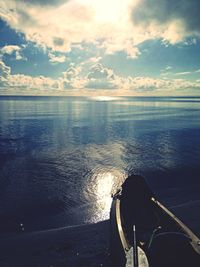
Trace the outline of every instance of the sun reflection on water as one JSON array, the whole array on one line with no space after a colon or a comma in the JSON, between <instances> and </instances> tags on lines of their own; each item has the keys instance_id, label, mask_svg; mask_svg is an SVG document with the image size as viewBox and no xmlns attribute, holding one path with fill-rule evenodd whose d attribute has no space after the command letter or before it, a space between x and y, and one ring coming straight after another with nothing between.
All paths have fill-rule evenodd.
<instances>
[{"instance_id":1,"label":"sun reflection on water","mask_svg":"<svg viewBox=\"0 0 200 267\"><path fill-rule=\"evenodd\" d=\"M94 192L94 195L93 195L95 199L93 199L94 203L92 213L93 211L93 218L92 222L96 222L108 219L112 201L112 194L116 192L119 187L124 179L124 175L120 172L115 170L115 171L100 172L93 175L95 176L92 177L95 177L95 182L93 188Z\"/></svg>"},{"instance_id":2,"label":"sun reflection on water","mask_svg":"<svg viewBox=\"0 0 200 267\"><path fill-rule=\"evenodd\" d=\"M102 220L103 219L106 217L106 214L105 214L109 208L110 208L112 199L111 198L112 190L114 182L114 175L111 173L105 173L101 175L97 181L97 198L98 196L97 202L98 206L101 211Z\"/></svg>"},{"instance_id":3,"label":"sun reflection on water","mask_svg":"<svg viewBox=\"0 0 200 267\"><path fill-rule=\"evenodd\" d=\"M113 101L123 99L121 97L109 96L93 96L95 97L90 97L90 99L97 101Z\"/></svg>"}]
</instances>

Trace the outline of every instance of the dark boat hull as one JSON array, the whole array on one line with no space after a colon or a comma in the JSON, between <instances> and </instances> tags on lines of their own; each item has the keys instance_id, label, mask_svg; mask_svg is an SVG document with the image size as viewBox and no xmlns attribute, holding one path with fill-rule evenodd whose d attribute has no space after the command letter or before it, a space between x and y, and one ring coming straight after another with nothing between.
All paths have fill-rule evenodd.
<instances>
[{"instance_id":1,"label":"dark boat hull","mask_svg":"<svg viewBox=\"0 0 200 267\"><path fill-rule=\"evenodd\" d=\"M138 245L145 253L148 259L149 265L151 267L186 267L184 266L196 267L200 267L200 239L186 226L172 213L158 201L153 197L148 200L147 205L137 203L137 208L133 217L134 217L137 227ZM124 207L123 198L119 195L114 196L111 208L110 218L111 224L111 255L113 266L121 267L126 266L127 258L127 254L132 244L132 235L130 232L130 221L127 216L128 216L127 209L124 213L123 209ZM144 214L146 213L147 217L139 215L141 209L143 209Z\"/></svg>"}]
</instances>

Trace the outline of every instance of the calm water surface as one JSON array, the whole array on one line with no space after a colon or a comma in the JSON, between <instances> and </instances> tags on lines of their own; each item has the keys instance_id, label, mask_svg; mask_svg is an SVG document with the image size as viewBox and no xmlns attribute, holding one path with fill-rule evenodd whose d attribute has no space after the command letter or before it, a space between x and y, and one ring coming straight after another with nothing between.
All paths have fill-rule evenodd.
<instances>
[{"instance_id":1,"label":"calm water surface","mask_svg":"<svg viewBox=\"0 0 200 267\"><path fill-rule=\"evenodd\" d=\"M200 162L200 98L114 98L32 97L0 97L0 206L1 228L7 231L13 230L16 225L23 223L25 231L39 230L100 221L108 218L111 200L111 195L126 177L127 173L131 171L145 175L147 181L162 201L170 207L190 225L195 231L200 233Z\"/></svg>"}]
</instances>

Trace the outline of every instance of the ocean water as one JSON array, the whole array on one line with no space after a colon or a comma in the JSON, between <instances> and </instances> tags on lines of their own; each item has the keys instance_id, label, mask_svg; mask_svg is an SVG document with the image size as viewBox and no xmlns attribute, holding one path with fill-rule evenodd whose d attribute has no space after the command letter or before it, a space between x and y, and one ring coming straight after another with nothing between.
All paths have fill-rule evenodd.
<instances>
[{"instance_id":1,"label":"ocean water","mask_svg":"<svg viewBox=\"0 0 200 267\"><path fill-rule=\"evenodd\" d=\"M0 97L0 213L1 223L0 232L15 232L22 226L26 232L99 222L108 219L111 201L111 196L121 184L127 175L132 172L144 175L151 188L157 195L159 199L169 207L189 225L196 233L200 233L200 109L200 98L188 98L118 97L114 98L100 97L95 98L83 97Z\"/></svg>"}]
</instances>

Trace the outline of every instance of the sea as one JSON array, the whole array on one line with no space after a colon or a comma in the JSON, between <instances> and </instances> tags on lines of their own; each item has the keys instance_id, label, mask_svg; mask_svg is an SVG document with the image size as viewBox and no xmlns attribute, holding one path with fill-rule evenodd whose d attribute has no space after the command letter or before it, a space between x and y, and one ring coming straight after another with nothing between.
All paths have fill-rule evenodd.
<instances>
[{"instance_id":1,"label":"sea","mask_svg":"<svg viewBox=\"0 0 200 267\"><path fill-rule=\"evenodd\" d=\"M161 202L176 213L196 234L200 234L200 97L194 97L62 97L30 96L0 96L0 233L7 234L14 233L21 230L27 233L74 226L94 224L109 219L109 215L112 196L121 185L128 175L132 173L143 175L151 188Z\"/></svg>"}]
</instances>

